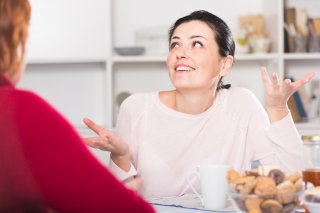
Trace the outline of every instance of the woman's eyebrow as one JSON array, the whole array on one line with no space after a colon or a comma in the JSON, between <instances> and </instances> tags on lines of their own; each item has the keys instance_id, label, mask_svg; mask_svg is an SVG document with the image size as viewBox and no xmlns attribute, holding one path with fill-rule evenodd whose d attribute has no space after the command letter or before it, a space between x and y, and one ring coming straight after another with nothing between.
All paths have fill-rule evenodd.
<instances>
[{"instance_id":1,"label":"woman's eyebrow","mask_svg":"<svg viewBox=\"0 0 320 213\"><path fill-rule=\"evenodd\" d=\"M180 39L180 37L178 36L173 36L171 39L171 40L176 39Z\"/></svg>"},{"instance_id":2,"label":"woman's eyebrow","mask_svg":"<svg viewBox=\"0 0 320 213\"><path fill-rule=\"evenodd\" d=\"M205 37L200 35L192 35L194 36L190 36L189 39L202 38L208 41L209 40ZM170 39L172 40L177 39L178 40L182 39L178 36L174 36Z\"/></svg>"},{"instance_id":3,"label":"woman's eyebrow","mask_svg":"<svg viewBox=\"0 0 320 213\"><path fill-rule=\"evenodd\" d=\"M198 38L202 38L208 41L209 40L205 37L200 35L194 35L189 38L191 39Z\"/></svg>"}]
</instances>

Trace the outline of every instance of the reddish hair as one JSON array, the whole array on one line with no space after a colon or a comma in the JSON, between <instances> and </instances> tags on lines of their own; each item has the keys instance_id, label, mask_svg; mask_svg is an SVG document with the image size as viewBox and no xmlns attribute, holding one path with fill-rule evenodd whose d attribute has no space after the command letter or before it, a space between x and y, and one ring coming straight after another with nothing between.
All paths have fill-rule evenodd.
<instances>
[{"instance_id":1,"label":"reddish hair","mask_svg":"<svg viewBox=\"0 0 320 213\"><path fill-rule=\"evenodd\" d=\"M0 74L7 73L12 74L10 73L14 72L19 65L21 61L22 56L18 54L18 49L20 45L24 48L28 34L28 29L31 11L31 7L28 0L0 0Z\"/></svg>"}]
</instances>

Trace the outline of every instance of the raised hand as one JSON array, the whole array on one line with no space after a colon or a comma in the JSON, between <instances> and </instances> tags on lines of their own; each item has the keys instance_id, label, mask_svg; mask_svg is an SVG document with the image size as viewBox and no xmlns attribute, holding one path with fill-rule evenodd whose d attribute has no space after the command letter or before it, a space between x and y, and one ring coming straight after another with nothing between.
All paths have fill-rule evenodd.
<instances>
[{"instance_id":1,"label":"raised hand","mask_svg":"<svg viewBox=\"0 0 320 213\"><path fill-rule=\"evenodd\" d=\"M86 118L82 120L86 125L89 128L95 132L95 133L99 136L95 137L84 138L85 143L91 147L100 149L101 150L110 151L111 155L110 156L114 163L124 170L127 171L131 168L130 157L129 147L121 138L111 131L108 130L96 124L91 120L87 118Z\"/></svg>"},{"instance_id":2,"label":"raised hand","mask_svg":"<svg viewBox=\"0 0 320 213\"><path fill-rule=\"evenodd\" d=\"M117 155L124 155L128 154L129 150L128 146L121 138L111 131L108 130L98 125L91 120L87 118L86 118L82 120L86 125L89 128L95 132L98 136L96 137L92 137L84 138L86 144L90 146L91 147L106 151L110 151L112 154Z\"/></svg>"},{"instance_id":3,"label":"raised hand","mask_svg":"<svg viewBox=\"0 0 320 213\"><path fill-rule=\"evenodd\" d=\"M313 78L315 74L314 72L310 72L306 74L303 78L293 82L289 79L285 79L281 84L276 73L272 73L271 80L269 77L267 71L265 67L261 67L261 73L264 84L265 96L265 106L269 116L270 121L273 122L280 120L287 115L289 111L287 103L291 95L295 92L301 88Z\"/></svg>"}]
</instances>

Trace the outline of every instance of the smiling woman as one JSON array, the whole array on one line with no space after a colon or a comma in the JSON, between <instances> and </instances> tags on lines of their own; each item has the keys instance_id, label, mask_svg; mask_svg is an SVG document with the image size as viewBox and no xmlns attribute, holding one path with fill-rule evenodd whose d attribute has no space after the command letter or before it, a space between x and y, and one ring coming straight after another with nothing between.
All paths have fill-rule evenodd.
<instances>
[{"instance_id":1,"label":"smiling woman","mask_svg":"<svg viewBox=\"0 0 320 213\"><path fill-rule=\"evenodd\" d=\"M229 28L225 22L218 17L201 9L177 20L169 31L169 47L170 51L167 58L167 66L170 79L175 88L174 90L135 94L126 99L121 106L117 123L116 132L120 137L111 136L111 131L100 128L92 122L85 121L89 128L97 130L98 138L88 138L88 144L94 147L98 144L101 149L111 151L110 167L120 178L124 179L139 172L144 184L140 193L147 197L177 196L187 192L191 192L186 180L190 173L194 171L199 164L227 164L239 171L249 170L252 162L276 165L286 171L301 170L301 141L287 106L287 100L294 92L305 84L313 77L315 73L310 73L300 80L293 83L286 79L282 84L274 73L270 80L265 68L260 68L265 88L266 112L251 91L243 88L231 87L222 83L222 78L230 73L233 63L235 47L233 38Z\"/></svg>"}]
</instances>

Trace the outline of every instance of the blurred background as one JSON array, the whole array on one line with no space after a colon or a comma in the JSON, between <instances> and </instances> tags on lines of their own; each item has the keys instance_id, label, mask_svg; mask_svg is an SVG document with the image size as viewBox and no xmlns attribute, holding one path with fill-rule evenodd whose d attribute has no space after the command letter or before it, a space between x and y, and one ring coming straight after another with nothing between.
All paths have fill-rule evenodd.
<instances>
[{"instance_id":1,"label":"blurred background","mask_svg":"<svg viewBox=\"0 0 320 213\"><path fill-rule=\"evenodd\" d=\"M225 80L226 83L251 89L263 104L263 89L260 74L260 66L266 66L270 72L276 71L281 78L288 77L295 79L301 78L308 70L317 72L315 79L305 88L294 96L289 104L298 128L301 134L319 134L320 86L320 0L240 0L236 1L200 0L196 1L170 0L77 0L31 0L32 8L31 30L28 46L27 71L18 87L34 90L52 104L66 116L83 136L91 135L82 122L82 118L89 117L99 124L108 128L114 128L119 106L126 97L133 93L172 89L167 73L165 60L168 49L168 30L175 20L196 10L208 10L225 20L232 30L236 44L235 66ZM105 162L104 153L95 152Z\"/></svg>"}]
</instances>

